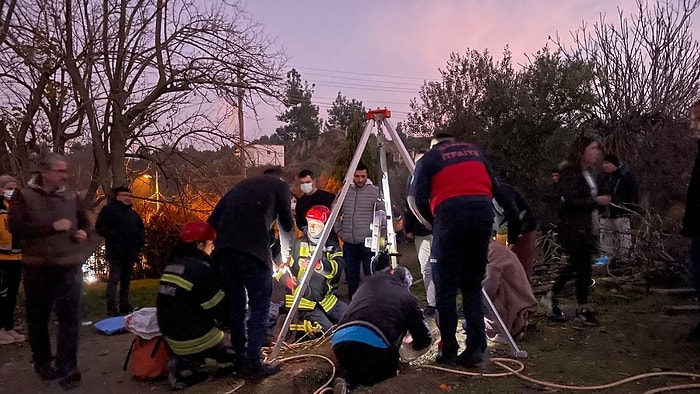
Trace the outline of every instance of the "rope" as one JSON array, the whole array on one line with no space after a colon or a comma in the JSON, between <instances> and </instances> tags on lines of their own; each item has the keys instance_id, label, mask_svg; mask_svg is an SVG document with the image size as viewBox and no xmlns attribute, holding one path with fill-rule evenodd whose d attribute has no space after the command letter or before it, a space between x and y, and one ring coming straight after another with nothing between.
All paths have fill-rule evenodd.
<instances>
[{"instance_id":1,"label":"rope","mask_svg":"<svg viewBox=\"0 0 700 394\"><path fill-rule=\"evenodd\" d=\"M637 381L649 378L666 376L683 377L694 379L700 378L700 374L696 374L683 372L657 372L640 374L602 385L587 386L567 385L535 379L521 373L525 368L524 364L518 360L507 358L491 358L490 361L495 365L507 371L506 372L492 373L473 372L448 368L436 365L422 365L417 368L431 369L463 376L470 376L492 378L497 378L511 376L515 376L525 381L549 388L576 391L593 391L607 389ZM322 359L330 364L332 368L331 376L323 385L313 392L313 394L320 394L333 392L331 385L335 376L336 368L332 361L327 357L317 354L303 354L280 359L281 363L300 359L313 358L318 358ZM654 394L658 393L678 390L695 389L700 388L700 384L684 384L651 389L642 394ZM515 365L513 367L507 365L507 364Z\"/></svg>"}]
</instances>

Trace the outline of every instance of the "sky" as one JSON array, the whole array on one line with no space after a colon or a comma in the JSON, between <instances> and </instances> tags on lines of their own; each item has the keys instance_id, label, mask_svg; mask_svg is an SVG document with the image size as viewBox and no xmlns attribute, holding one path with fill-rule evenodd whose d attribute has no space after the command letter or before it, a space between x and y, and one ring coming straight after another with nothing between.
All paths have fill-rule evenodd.
<instances>
[{"instance_id":1,"label":"sky","mask_svg":"<svg viewBox=\"0 0 700 394\"><path fill-rule=\"evenodd\" d=\"M417 98L424 81L439 80L439 69L444 68L451 52L464 54L468 49L480 51L488 49L499 61L506 45L511 49L514 65L527 63L526 54L533 54L548 43L548 37L560 36L565 43L571 43L571 32L581 27L584 22L589 25L599 21L603 13L610 22L618 20L618 8L627 14L637 12L636 0L488 0L383 0L361 1L321 0L248 0L244 7L250 18L259 23L277 48L283 48L288 58L286 69L297 68L303 80L315 85L312 102L318 106L321 118L327 118L327 111L339 92L348 98L362 101L367 109L388 107L392 112L392 124L406 120L411 99ZM270 135L282 124L275 119L280 109L260 105L257 121L247 110L245 128L246 140L252 140L262 135ZM700 10L693 15L693 32L695 39L700 39Z\"/></svg>"}]
</instances>

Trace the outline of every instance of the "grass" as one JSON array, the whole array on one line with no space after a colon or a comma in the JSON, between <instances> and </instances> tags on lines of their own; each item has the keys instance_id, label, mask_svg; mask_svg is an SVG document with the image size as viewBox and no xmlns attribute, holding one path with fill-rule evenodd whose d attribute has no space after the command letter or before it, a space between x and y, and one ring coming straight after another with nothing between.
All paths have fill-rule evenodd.
<instances>
[{"instance_id":1,"label":"grass","mask_svg":"<svg viewBox=\"0 0 700 394\"><path fill-rule=\"evenodd\" d=\"M84 284L83 289L82 309L83 311L83 320L97 321L106 318L106 309L105 292L106 282L96 282L91 284ZM147 307L156 305L156 296L158 291L159 279L143 279L141 280L132 280L130 287L130 301L133 306L138 307Z\"/></svg>"}]
</instances>

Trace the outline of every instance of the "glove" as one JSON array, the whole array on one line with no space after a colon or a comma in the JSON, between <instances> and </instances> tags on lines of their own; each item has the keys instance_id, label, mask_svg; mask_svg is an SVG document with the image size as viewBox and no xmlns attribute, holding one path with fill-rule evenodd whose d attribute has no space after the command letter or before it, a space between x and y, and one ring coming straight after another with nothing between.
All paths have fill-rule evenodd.
<instances>
[{"instance_id":1,"label":"glove","mask_svg":"<svg viewBox=\"0 0 700 394\"><path fill-rule=\"evenodd\" d=\"M280 273L278 277L278 281L283 283L287 289L292 291L296 288L297 284L296 280L292 275L290 270L288 266L284 266L284 267L280 269Z\"/></svg>"}]
</instances>

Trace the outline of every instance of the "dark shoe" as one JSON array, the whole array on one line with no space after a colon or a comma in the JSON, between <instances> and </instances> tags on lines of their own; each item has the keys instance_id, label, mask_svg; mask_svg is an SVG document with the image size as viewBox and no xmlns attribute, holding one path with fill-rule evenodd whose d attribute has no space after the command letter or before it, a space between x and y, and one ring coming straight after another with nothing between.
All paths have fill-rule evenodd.
<instances>
[{"instance_id":1,"label":"dark shoe","mask_svg":"<svg viewBox=\"0 0 700 394\"><path fill-rule=\"evenodd\" d=\"M81 378L81 374L78 372L74 372L64 377L59 380L59 385L66 391L68 391L77 388L80 384Z\"/></svg>"},{"instance_id":2,"label":"dark shoe","mask_svg":"<svg viewBox=\"0 0 700 394\"><path fill-rule=\"evenodd\" d=\"M56 369L52 366L50 362L48 363L40 364L34 363L34 370L40 377L43 380L49 381L50 380L54 380L58 378L58 373Z\"/></svg>"},{"instance_id":3,"label":"dark shoe","mask_svg":"<svg viewBox=\"0 0 700 394\"><path fill-rule=\"evenodd\" d=\"M245 377L255 379L264 378L275 374L281 371L282 364L278 360L273 362L261 362L253 364L247 364L241 369L239 374Z\"/></svg>"},{"instance_id":4,"label":"dark shoe","mask_svg":"<svg viewBox=\"0 0 700 394\"><path fill-rule=\"evenodd\" d=\"M585 308L577 309L576 314L576 318L584 324L594 326L598 325L599 323L593 311L589 309L584 307Z\"/></svg>"},{"instance_id":5,"label":"dark shoe","mask_svg":"<svg viewBox=\"0 0 700 394\"><path fill-rule=\"evenodd\" d=\"M457 355L454 353L447 354L440 351L436 357L435 362L438 364L446 365L447 366L453 367L457 366Z\"/></svg>"},{"instance_id":6,"label":"dark shoe","mask_svg":"<svg viewBox=\"0 0 700 394\"><path fill-rule=\"evenodd\" d=\"M468 368L477 367L485 360L487 359L486 352L484 351L471 352L466 350L459 354L457 358L457 362L460 366Z\"/></svg>"},{"instance_id":7,"label":"dark shoe","mask_svg":"<svg viewBox=\"0 0 700 394\"><path fill-rule=\"evenodd\" d=\"M423 312L424 317L431 317L435 315L436 313L436 308L433 306L429 306L425 308Z\"/></svg>"},{"instance_id":8,"label":"dark shoe","mask_svg":"<svg viewBox=\"0 0 700 394\"><path fill-rule=\"evenodd\" d=\"M129 314L133 312L135 308L131 305L125 305L119 307L119 314L121 315L125 315Z\"/></svg>"},{"instance_id":9,"label":"dark shoe","mask_svg":"<svg viewBox=\"0 0 700 394\"><path fill-rule=\"evenodd\" d=\"M566 317L562 310L557 306L553 306L552 308L552 312L548 317L551 321L558 322L562 322L566 321Z\"/></svg>"},{"instance_id":10,"label":"dark shoe","mask_svg":"<svg viewBox=\"0 0 700 394\"><path fill-rule=\"evenodd\" d=\"M687 335L687 340L693 342L700 342L700 324L699 324Z\"/></svg>"}]
</instances>

